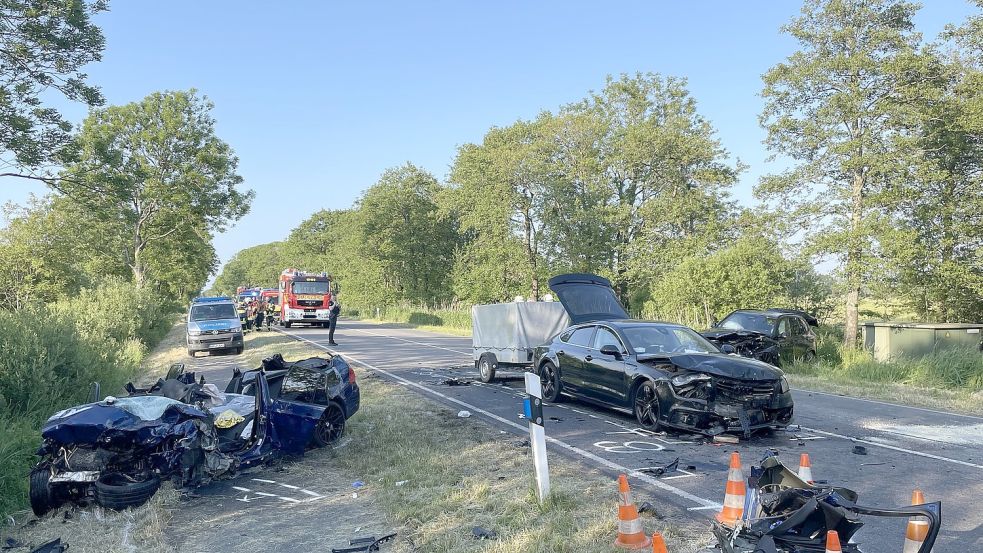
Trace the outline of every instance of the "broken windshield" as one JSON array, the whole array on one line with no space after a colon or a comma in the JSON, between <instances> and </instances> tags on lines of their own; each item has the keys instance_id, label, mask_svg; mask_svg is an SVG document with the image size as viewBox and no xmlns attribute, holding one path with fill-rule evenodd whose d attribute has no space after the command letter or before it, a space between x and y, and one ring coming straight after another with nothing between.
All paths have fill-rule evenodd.
<instances>
[{"instance_id":1,"label":"broken windshield","mask_svg":"<svg viewBox=\"0 0 983 553\"><path fill-rule=\"evenodd\" d=\"M635 353L641 354L664 353L718 353L719 350L694 331L684 327L668 326L649 324L635 326L623 327L622 331Z\"/></svg>"},{"instance_id":2,"label":"broken windshield","mask_svg":"<svg viewBox=\"0 0 983 553\"><path fill-rule=\"evenodd\" d=\"M776 319L759 313L741 312L734 312L727 316L718 326L725 329L751 331L770 335L772 331Z\"/></svg>"}]
</instances>

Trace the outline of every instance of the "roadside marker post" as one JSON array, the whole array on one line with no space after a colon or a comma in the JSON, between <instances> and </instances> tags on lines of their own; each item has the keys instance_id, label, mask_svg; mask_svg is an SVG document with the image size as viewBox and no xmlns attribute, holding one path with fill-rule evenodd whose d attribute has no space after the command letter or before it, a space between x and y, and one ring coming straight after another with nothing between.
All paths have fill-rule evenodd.
<instances>
[{"instance_id":1,"label":"roadside marker post","mask_svg":"<svg viewBox=\"0 0 983 553\"><path fill-rule=\"evenodd\" d=\"M549 471L548 467L542 405L542 388L540 379L537 374L526 372L525 377L525 384L528 398L524 400L524 413L529 423L530 442L533 454L538 497L540 503L544 502L550 491Z\"/></svg>"}]
</instances>

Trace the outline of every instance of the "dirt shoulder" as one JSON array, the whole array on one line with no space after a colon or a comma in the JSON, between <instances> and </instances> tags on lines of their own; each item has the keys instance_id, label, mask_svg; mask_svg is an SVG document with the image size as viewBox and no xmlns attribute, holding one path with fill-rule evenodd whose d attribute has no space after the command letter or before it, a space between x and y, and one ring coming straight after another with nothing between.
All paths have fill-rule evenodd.
<instances>
[{"instance_id":1,"label":"dirt shoulder","mask_svg":"<svg viewBox=\"0 0 983 553\"><path fill-rule=\"evenodd\" d=\"M37 521L29 512L19 515L13 527L5 527L3 536L32 547L59 537L77 552L172 551L234 551L238 553L327 549L347 545L347 538L398 532L398 537L381 551L485 552L616 551L616 484L610 478L557 454L550 458L554 494L543 507L535 500L530 449L523 438L502 432L474 418L458 418L455 412L364 371L358 371L363 406L349 421L346 436L334 449L312 450L306 456L201 488L199 497L184 499L171 489L162 490L147 506L119 513L93 508L62 510ZM274 333L249 333L244 356L215 357L243 367L253 367L263 357L279 351L288 359L317 354L302 344ZM673 552L694 551L708 539L706 527L669 527L665 521L646 516L642 521L646 532L663 531ZM148 374L156 374L172 363L188 359L183 349L183 325L178 324L147 360ZM495 533L496 539L478 541L472 533L477 526Z\"/></svg>"}]
</instances>

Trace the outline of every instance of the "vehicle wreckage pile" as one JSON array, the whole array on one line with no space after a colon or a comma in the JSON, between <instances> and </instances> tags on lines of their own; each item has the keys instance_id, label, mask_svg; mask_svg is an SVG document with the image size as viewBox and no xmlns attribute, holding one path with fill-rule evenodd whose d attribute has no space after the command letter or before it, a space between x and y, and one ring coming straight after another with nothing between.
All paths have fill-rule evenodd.
<instances>
[{"instance_id":1,"label":"vehicle wreckage pile","mask_svg":"<svg viewBox=\"0 0 983 553\"><path fill-rule=\"evenodd\" d=\"M759 466L753 466L745 482L741 468L739 455L734 452L728 478L728 488L723 510L712 522L712 531L718 542L716 547L704 553L801 553L826 551L827 534L835 531L842 543L842 553L862 553L860 545L853 539L864 524L861 517L909 518L915 532L909 531L904 546L904 553L930 553L941 526L941 502L936 502L897 508L868 507L857 504L858 494L851 490L830 485L807 482L790 470L774 455L767 456Z\"/></svg>"},{"instance_id":2,"label":"vehicle wreckage pile","mask_svg":"<svg viewBox=\"0 0 983 553\"><path fill-rule=\"evenodd\" d=\"M144 503L158 490L162 480L171 479L178 488L189 490L217 478L234 475L237 471L269 463L285 455L302 455L307 447L322 447L336 442L344 433L346 420L359 409L360 395L354 371L341 356L316 357L288 363L278 354L264 360L261 367L243 373L237 369L224 392L183 369L183 365L172 366L166 377L145 390L128 384L126 397L110 397L57 412L42 427L41 459L30 474L30 501L33 512L39 516L67 502L95 504L119 510Z\"/></svg>"}]
</instances>

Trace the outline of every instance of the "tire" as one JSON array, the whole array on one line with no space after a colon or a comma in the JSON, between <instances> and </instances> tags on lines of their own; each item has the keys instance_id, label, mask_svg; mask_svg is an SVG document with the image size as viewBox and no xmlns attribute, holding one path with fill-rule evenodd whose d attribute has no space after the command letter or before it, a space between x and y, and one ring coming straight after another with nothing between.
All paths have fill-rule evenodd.
<instances>
[{"instance_id":1,"label":"tire","mask_svg":"<svg viewBox=\"0 0 983 553\"><path fill-rule=\"evenodd\" d=\"M288 322L284 322L283 325L286 328L290 328L291 326L291 322L287 321Z\"/></svg>"},{"instance_id":2,"label":"tire","mask_svg":"<svg viewBox=\"0 0 983 553\"><path fill-rule=\"evenodd\" d=\"M29 498L32 510L36 516L40 517L58 506L59 502L56 501L50 485L51 471L46 467L33 470L30 474L29 479Z\"/></svg>"},{"instance_id":3,"label":"tire","mask_svg":"<svg viewBox=\"0 0 983 553\"><path fill-rule=\"evenodd\" d=\"M650 431L658 431L660 428L659 418L660 414L660 408L654 382L647 380L638 385L635 389L632 395L632 406L636 419L641 427Z\"/></svg>"},{"instance_id":4,"label":"tire","mask_svg":"<svg viewBox=\"0 0 983 553\"><path fill-rule=\"evenodd\" d=\"M543 399L548 402L555 403L562 401L562 380L556 366L551 362L547 361L541 366L539 375L542 385Z\"/></svg>"},{"instance_id":5,"label":"tire","mask_svg":"<svg viewBox=\"0 0 983 553\"><path fill-rule=\"evenodd\" d=\"M146 480L138 482L133 482L119 474L103 474L94 484L96 503L105 508L116 510L122 510L133 507L137 507L147 502L156 492L160 485L160 480L156 475L152 475Z\"/></svg>"},{"instance_id":6,"label":"tire","mask_svg":"<svg viewBox=\"0 0 983 553\"><path fill-rule=\"evenodd\" d=\"M485 383L489 383L494 380L497 366L497 360L494 354L486 353L480 356L477 364L480 380Z\"/></svg>"},{"instance_id":7,"label":"tire","mask_svg":"<svg viewBox=\"0 0 983 553\"><path fill-rule=\"evenodd\" d=\"M240 346L234 349L234 354L236 355L240 355L242 354L244 350L244 346Z\"/></svg>"},{"instance_id":8,"label":"tire","mask_svg":"<svg viewBox=\"0 0 983 553\"><path fill-rule=\"evenodd\" d=\"M338 403L331 401L328 404L321 418L316 425L312 437L312 445L319 448L328 446L334 444L343 436L346 425L346 419L344 411Z\"/></svg>"},{"instance_id":9,"label":"tire","mask_svg":"<svg viewBox=\"0 0 983 553\"><path fill-rule=\"evenodd\" d=\"M188 349L188 353L189 357L195 358L196 357L196 353L194 350L190 349Z\"/></svg>"}]
</instances>

